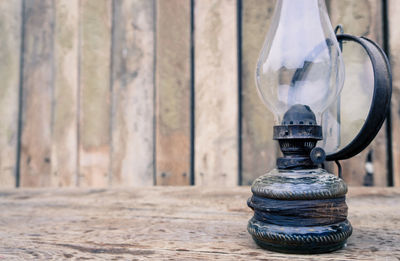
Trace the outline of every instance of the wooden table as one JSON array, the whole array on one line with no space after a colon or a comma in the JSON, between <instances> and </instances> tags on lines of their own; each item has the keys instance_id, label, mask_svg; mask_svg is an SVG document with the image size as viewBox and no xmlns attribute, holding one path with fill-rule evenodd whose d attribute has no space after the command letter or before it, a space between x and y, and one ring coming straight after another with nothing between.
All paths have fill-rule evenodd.
<instances>
[{"instance_id":1,"label":"wooden table","mask_svg":"<svg viewBox=\"0 0 400 261\"><path fill-rule=\"evenodd\" d=\"M274 260L294 259L299 260L377 260L400 260L400 189L382 188L350 188L348 200L349 210L349 218L355 230L345 249L333 253L320 255L290 255L271 252L260 249L253 241L246 230L247 221L253 214L246 205L246 199L251 195L249 187L241 187L226 189L216 189L196 187L152 187L148 188L113 189L68 189L6 190L0 191L0 260L39 259L75 259L140 260L144 259L163 260Z\"/></svg>"}]
</instances>

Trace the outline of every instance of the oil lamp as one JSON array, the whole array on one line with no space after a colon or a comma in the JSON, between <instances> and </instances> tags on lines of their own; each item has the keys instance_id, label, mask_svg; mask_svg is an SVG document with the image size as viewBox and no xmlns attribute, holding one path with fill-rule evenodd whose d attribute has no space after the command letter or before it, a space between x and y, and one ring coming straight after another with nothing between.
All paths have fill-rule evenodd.
<instances>
[{"instance_id":1,"label":"oil lamp","mask_svg":"<svg viewBox=\"0 0 400 261\"><path fill-rule=\"evenodd\" d=\"M365 149L377 134L382 125L389 107L391 92L391 78L389 62L381 48L367 38L335 33L330 22L324 0L277 0L272 22L258 60L256 72L256 85L262 99L275 116L275 122L273 138L279 142L283 156L277 159L277 168L255 180L251 188L253 195L248 201L248 206L254 210L254 216L249 220L248 231L259 246L271 250L290 253L319 253L332 251L342 248L352 232L352 227L347 218L347 206L345 200L347 186L341 178L327 172L322 166L324 160L337 161L352 157ZM345 76L341 45L351 42L357 44L366 54L372 66L373 86L370 96L371 102L367 116L362 122L359 131L350 142L336 146L329 146L329 139L336 138L331 135L333 126L337 126L339 137L341 128L340 123L340 107L352 101L340 101L340 94L345 80ZM329 107L336 108L336 115L330 112ZM322 147L316 146L319 141Z\"/></svg>"}]
</instances>

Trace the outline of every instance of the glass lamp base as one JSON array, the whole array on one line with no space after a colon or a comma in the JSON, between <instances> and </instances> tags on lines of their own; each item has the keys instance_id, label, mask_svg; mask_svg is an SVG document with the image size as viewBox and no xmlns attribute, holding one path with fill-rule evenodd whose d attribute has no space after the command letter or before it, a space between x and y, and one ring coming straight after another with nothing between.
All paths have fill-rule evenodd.
<instances>
[{"instance_id":1,"label":"glass lamp base","mask_svg":"<svg viewBox=\"0 0 400 261\"><path fill-rule=\"evenodd\" d=\"M347 238L351 235L352 229L350 224L347 220L343 222L326 226L302 227L283 227L271 225L267 223L260 222L252 218L248 224L248 230L257 244L262 248L273 251L286 253L309 254L313 254L331 252L342 248L345 244Z\"/></svg>"},{"instance_id":2,"label":"glass lamp base","mask_svg":"<svg viewBox=\"0 0 400 261\"><path fill-rule=\"evenodd\" d=\"M252 187L253 196L248 201L248 206L254 210L254 215L248 224L248 231L259 246L266 249L279 252L305 254L321 253L334 251L343 247L352 232L351 224L347 219L347 206L345 202L345 195L347 191L347 186L341 179L327 172L323 169L317 168L315 169L291 170L274 170L267 174L256 179Z\"/></svg>"}]
</instances>

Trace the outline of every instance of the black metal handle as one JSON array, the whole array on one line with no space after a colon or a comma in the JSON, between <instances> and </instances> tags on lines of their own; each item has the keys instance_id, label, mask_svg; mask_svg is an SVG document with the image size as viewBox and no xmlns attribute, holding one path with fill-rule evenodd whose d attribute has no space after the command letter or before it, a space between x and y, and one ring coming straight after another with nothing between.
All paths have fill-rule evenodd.
<instances>
[{"instance_id":1,"label":"black metal handle","mask_svg":"<svg viewBox=\"0 0 400 261\"><path fill-rule=\"evenodd\" d=\"M360 131L352 141L342 149L326 156L326 161L336 161L350 158L358 154L366 148L373 140L379 131L386 117L388 109L389 110L392 91L392 78L390 64L386 55L384 52L376 43L369 39L364 37L358 37L346 34L340 34L336 36L340 44L343 41L351 41L361 45L368 55L372 64L374 76L374 88L371 106L367 118Z\"/></svg>"}]
</instances>

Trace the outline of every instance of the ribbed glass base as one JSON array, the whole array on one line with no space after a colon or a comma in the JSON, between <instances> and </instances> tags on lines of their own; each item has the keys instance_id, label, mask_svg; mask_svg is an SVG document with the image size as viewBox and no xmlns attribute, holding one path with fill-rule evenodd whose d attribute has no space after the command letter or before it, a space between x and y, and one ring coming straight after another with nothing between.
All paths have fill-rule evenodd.
<instances>
[{"instance_id":1,"label":"ribbed glass base","mask_svg":"<svg viewBox=\"0 0 400 261\"><path fill-rule=\"evenodd\" d=\"M251 218L248 224L248 230L257 244L263 248L274 251L287 253L312 254L330 252L340 249L345 245L347 238L351 235L352 231L351 225L347 220L339 223L325 226L303 227L295 227L285 226L285 227L264 223Z\"/></svg>"}]
</instances>

